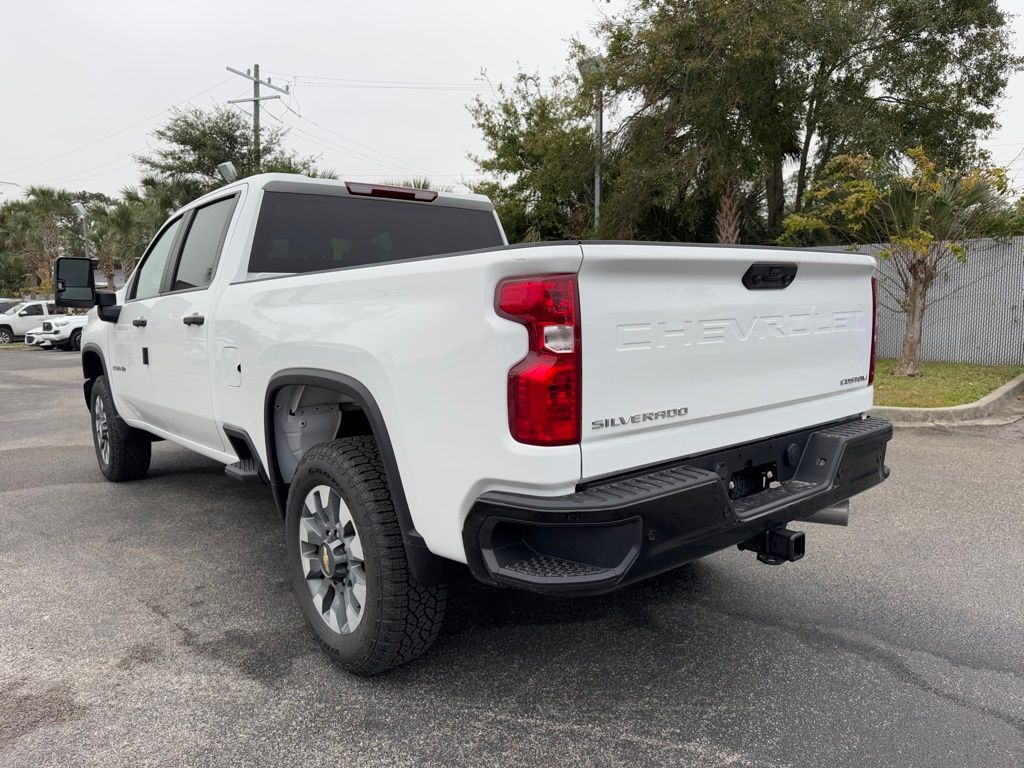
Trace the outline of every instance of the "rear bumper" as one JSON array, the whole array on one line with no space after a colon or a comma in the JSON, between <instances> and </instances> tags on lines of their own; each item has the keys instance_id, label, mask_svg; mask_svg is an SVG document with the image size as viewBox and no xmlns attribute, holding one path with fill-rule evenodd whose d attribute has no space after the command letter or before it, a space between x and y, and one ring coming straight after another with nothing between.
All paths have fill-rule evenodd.
<instances>
[{"instance_id":1,"label":"rear bumper","mask_svg":"<svg viewBox=\"0 0 1024 768\"><path fill-rule=\"evenodd\" d=\"M470 571L482 582L550 593L590 594L608 591L687 563L843 501L883 481L889 474L884 455L893 430L889 422L873 417L847 420L681 460L655 468L583 484L573 494L557 497L537 497L501 492L484 493L473 505L462 531ZM771 468L775 486L740 498L730 498L729 483L750 482L752 468Z\"/></svg>"}]
</instances>

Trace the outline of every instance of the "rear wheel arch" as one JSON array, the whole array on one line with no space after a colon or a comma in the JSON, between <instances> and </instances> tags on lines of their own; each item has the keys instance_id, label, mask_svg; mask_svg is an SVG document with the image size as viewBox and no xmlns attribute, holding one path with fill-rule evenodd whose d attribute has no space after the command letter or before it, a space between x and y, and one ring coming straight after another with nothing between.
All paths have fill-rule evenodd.
<instances>
[{"instance_id":1,"label":"rear wheel arch","mask_svg":"<svg viewBox=\"0 0 1024 768\"><path fill-rule=\"evenodd\" d=\"M105 362L102 352L97 346L88 343L82 350L82 363L84 382L84 393L87 407L91 407L91 395L92 387L96 379L107 374Z\"/></svg>"},{"instance_id":2,"label":"rear wheel arch","mask_svg":"<svg viewBox=\"0 0 1024 768\"><path fill-rule=\"evenodd\" d=\"M410 568L419 582L425 584L439 583L444 577L440 559L429 551L413 523L387 425L377 402L368 388L355 378L336 372L317 369L298 368L280 371L271 377L267 387L264 404L264 424L268 470L273 494L280 513L285 514L290 478L283 477L278 457L278 441L283 438L276 418L280 395L290 388L303 387L326 390L335 394L345 411L337 431L324 439L364 434L372 436L376 442L390 490ZM322 440L303 447L307 450Z\"/></svg>"}]
</instances>

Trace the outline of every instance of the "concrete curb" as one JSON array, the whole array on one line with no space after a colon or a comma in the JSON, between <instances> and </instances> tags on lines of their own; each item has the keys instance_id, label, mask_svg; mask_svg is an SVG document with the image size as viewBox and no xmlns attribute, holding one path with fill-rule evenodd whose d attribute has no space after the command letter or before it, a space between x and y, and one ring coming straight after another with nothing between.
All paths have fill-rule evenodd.
<instances>
[{"instance_id":1,"label":"concrete curb","mask_svg":"<svg viewBox=\"0 0 1024 768\"><path fill-rule=\"evenodd\" d=\"M894 423L955 422L975 420L988 417L1011 404L1018 395L1024 392L1024 375L1021 375L975 402L952 407L936 408L876 407L871 410L871 414L888 420Z\"/></svg>"}]
</instances>

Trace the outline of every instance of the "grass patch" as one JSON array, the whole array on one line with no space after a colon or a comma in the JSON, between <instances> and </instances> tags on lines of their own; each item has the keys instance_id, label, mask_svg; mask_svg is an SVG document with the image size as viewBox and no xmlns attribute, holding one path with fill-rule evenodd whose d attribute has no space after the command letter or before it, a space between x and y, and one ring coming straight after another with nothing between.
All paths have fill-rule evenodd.
<instances>
[{"instance_id":1,"label":"grass patch","mask_svg":"<svg viewBox=\"0 0 1024 768\"><path fill-rule=\"evenodd\" d=\"M0 344L0 351L8 349L18 349L22 350L27 349L26 344L19 342L13 342L15 343Z\"/></svg>"},{"instance_id":2,"label":"grass patch","mask_svg":"<svg viewBox=\"0 0 1024 768\"><path fill-rule=\"evenodd\" d=\"M1016 377L1024 373L1024 366L991 366L960 363L926 362L921 363L922 375L917 377L895 377L892 373L897 360L879 360L876 367L875 390L875 404L879 406L920 407L947 407L974 402Z\"/></svg>"}]
</instances>

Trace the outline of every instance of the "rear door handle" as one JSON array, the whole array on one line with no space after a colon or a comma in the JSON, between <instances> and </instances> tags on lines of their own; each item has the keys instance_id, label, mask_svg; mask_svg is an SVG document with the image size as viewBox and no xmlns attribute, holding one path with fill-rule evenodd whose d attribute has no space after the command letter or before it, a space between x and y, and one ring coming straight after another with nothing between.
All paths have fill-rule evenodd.
<instances>
[{"instance_id":1,"label":"rear door handle","mask_svg":"<svg viewBox=\"0 0 1024 768\"><path fill-rule=\"evenodd\" d=\"M204 316L197 314L192 314L194 315L187 316L183 318L183 324L191 326L200 326L204 324L205 320Z\"/></svg>"},{"instance_id":2,"label":"rear door handle","mask_svg":"<svg viewBox=\"0 0 1024 768\"><path fill-rule=\"evenodd\" d=\"M132 321L132 325L136 327L143 327L147 326L147 320L144 318L137 318Z\"/></svg>"}]
</instances>

